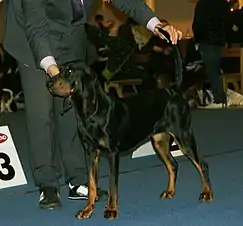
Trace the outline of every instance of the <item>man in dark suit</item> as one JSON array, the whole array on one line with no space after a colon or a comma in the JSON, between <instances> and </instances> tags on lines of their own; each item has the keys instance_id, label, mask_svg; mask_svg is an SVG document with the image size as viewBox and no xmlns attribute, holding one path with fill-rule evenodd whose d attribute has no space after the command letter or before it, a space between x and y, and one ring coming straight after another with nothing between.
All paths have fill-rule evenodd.
<instances>
[{"instance_id":1,"label":"man in dark suit","mask_svg":"<svg viewBox=\"0 0 243 226\"><path fill-rule=\"evenodd\" d=\"M87 38L85 32L84 23L88 20L94 6L99 0L9 0L5 2L5 23L4 46L9 53L17 59L22 81L23 89L25 94L27 135L30 153L31 163L36 186L40 188L40 197L39 204L42 209L53 209L60 206L59 191L60 165L57 153L60 153L65 172L65 179L69 186L70 191L69 196L70 199L87 199L88 190L85 185L86 179L86 173L85 154L81 145L77 137L71 142L76 130L76 126L74 112L70 111L60 119L59 115L61 106L60 100L52 97L45 86L48 76L55 76L59 74L59 65L74 60L79 60L91 65L96 58L96 51ZM173 43L176 43L181 37L181 32L177 31L174 27L166 23L161 23L156 16L142 0L112 0L111 3L117 8L125 12L136 21L154 32L162 38L165 37L157 31L159 26L168 32Z\"/></svg>"}]
</instances>

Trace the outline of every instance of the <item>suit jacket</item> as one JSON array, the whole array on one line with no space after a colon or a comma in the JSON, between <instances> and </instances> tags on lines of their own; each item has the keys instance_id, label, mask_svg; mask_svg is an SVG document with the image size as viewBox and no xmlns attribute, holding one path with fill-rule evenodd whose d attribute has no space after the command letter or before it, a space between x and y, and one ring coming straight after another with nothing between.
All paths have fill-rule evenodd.
<instances>
[{"instance_id":1,"label":"suit jacket","mask_svg":"<svg viewBox=\"0 0 243 226\"><path fill-rule=\"evenodd\" d=\"M4 2L5 8L5 21L4 44L5 49L15 58L22 63L32 66L39 67L41 60L47 56L54 56L58 64L60 64L77 59L91 63L95 60L95 49L91 44L87 38L84 26L84 24L89 18L92 13L92 9L98 2L98 0L93 0L92 4L86 9L86 16L82 19L74 24L72 22L72 15L71 0L9 0ZM117 8L121 10L140 24L146 26L149 20L156 15L152 11L142 0L112 0L112 4Z\"/></svg>"}]
</instances>

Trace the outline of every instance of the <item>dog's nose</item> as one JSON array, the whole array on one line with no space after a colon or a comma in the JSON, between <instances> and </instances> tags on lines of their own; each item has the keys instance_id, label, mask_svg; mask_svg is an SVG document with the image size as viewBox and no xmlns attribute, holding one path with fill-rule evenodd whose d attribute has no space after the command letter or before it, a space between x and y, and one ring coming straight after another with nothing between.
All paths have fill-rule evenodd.
<instances>
[{"instance_id":1,"label":"dog's nose","mask_svg":"<svg viewBox=\"0 0 243 226\"><path fill-rule=\"evenodd\" d=\"M48 89L51 89L53 85L53 82L52 81L48 81L46 84Z\"/></svg>"}]
</instances>

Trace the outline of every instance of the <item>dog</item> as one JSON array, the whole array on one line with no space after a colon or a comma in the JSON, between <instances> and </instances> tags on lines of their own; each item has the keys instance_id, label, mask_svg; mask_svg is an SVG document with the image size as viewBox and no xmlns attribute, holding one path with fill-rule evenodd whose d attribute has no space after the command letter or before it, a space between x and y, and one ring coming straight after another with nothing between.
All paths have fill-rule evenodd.
<instances>
[{"instance_id":1,"label":"dog","mask_svg":"<svg viewBox=\"0 0 243 226\"><path fill-rule=\"evenodd\" d=\"M0 112L1 114L5 112L11 113L12 112L16 112L17 110L17 106L16 99L18 98L19 94L18 94L15 96L14 97L13 91L9 89L3 88L1 92L0 101Z\"/></svg>"},{"instance_id":2,"label":"dog","mask_svg":"<svg viewBox=\"0 0 243 226\"><path fill-rule=\"evenodd\" d=\"M169 151L170 136L173 136L180 149L184 154L193 164L198 171L202 182L202 192L199 199L205 201L212 201L213 197L213 192L210 180L208 165L198 153L198 150L191 124L191 117L190 108L187 102L176 88L166 89L156 89L147 91L143 93L139 93L125 99L121 99L111 96L103 91L95 73L91 68L81 63L73 62L63 66L59 75L51 78L47 83L47 87L52 95L64 98L64 113L73 106L76 113L79 136L87 151L90 156L89 171L89 199L85 208L77 213L76 218L81 219L90 218L94 210L95 201L98 199L96 190L98 186L98 176L99 160L101 155L105 156L108 160L109 164L109 188L108 203L103 216L107 219L114 219L118 218L118 186L119 164L120 156L135 150L150 139L157 155L166 166L169 176L168 186L160 195L161 199L173 198L175 193L175 187L177 176L178 164ZM179 69L177 83L181 83L181 71ZM177 66L177 68L181 69L181 60Z\"/></svg>"},{"instance_id":3,"label":"dog","mask_svg":"<svg viewBox=\"0 0 243 226\"><path fill-rule=\"evenodd\" d=\"M0 73L0 113L9 112L16 112L18 109L18 103L22 94L23 94L21 85L19 72L15 62L10 61L11 63L10 65L6 63L4 63L2 69Z\"/></svg>"}]
</instances>

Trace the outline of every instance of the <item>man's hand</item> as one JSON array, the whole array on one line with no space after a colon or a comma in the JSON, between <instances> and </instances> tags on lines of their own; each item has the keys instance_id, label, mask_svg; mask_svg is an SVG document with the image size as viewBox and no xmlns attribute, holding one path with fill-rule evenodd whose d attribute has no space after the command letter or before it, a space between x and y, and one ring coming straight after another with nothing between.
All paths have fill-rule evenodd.
<instances>
[{"instance_id":1,"label":"man's hand","mask_svg":"<svg viewBox=\"0 0 243 226\"><path fill-rule=\"evenodd\" d=\"M171 25L167 23L167 24L160 23L156 25L154 31L155 35L156 35L162 39L164 39L168 41L169 43L169 41L161 32L160 33L158 28L160 28L167 32L168 33L170 37L170 41L171 41L173 45L177 44L177 41L182 39L182 32L176 29Z\"/></svg>"},{"instance_id":2,"label":"man's hand","mask_svg":"<svg viewBox=\"0 0 243 226\"><path fill-rule=\"evenodd\" d=\"M50 65L47 70L47 74L51 77L53 77L59 74L60 72L60 71L57 65Z\"/></svg>"}]
</instances>

